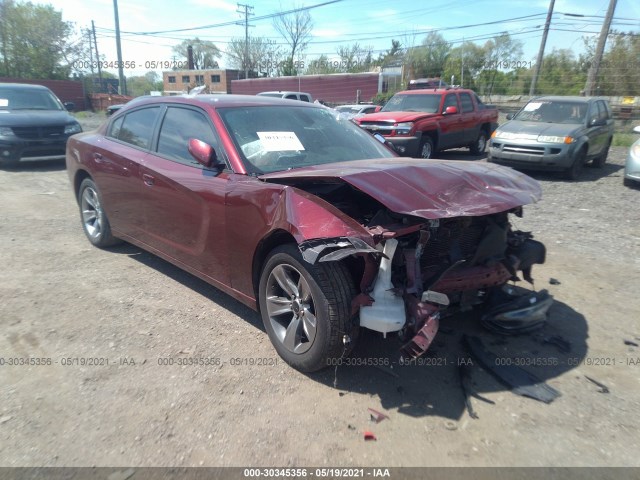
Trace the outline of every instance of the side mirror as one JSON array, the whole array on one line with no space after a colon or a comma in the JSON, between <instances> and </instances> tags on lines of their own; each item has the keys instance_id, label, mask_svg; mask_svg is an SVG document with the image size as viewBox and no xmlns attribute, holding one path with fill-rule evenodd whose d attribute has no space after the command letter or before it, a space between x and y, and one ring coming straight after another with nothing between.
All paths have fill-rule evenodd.
<instances>
[{"instance_id":1,"label":"side mirror","mask_svg":"<svg viewBox=\"0 0 640 480\"><path fill-rule=\"evenodd\" d=\"M513 113L509 113L506 115L506 119L509 120L513 119L514 118L514 114Z\"/></svg>"},{"instance_id":2,"label":"side mirror","mask_svg":"<svg viewBox=\"0 0 640 480\"><path fill-rule=\"evenodd\" d=\"M444 114L447 115L457 114L458 112L458 111L457 107L453 106L449 106L445 108Z\"/></svg>"},{"instance_id":3,"label":"side mirror","mask_svg":"<svg viewBox=\"0 0 640 480\"><path fill-rule=\"evenodd\" d=\"M375 113L379 112L382 108L383 107L379 105L377 106L376 106L373 113Z\"/></svg>"},{"instance_id":4,"label":"side mirror","mask_svg":"<svg viewBox=\"0 0 640 480\"><path fill-rule=\"evenodd\" d=\"M190 138L188 146L188 150L195 160L207 168L212 167L222 168L225 165L219 161L214 148L205 142L194 138Z\"/></svg>"},{"instance_id":5,"label":"side mirror","mask_svg":"<svg viewBox=\"0 0 640 480\"><path fill-rule=\"evenodd\" d=\"M589 122L589 126L591 127L602 126L606 125L606 121L605 119L595 118Z\"/></svg>"},{"instance_id":6,"label":"side mirror","mask_svg":"<svg viewBox=\"0 0 640 480\"><path fill-rule=\"evenodd\" d=\"M66 102L63 104L67 111L73 111L75 108L75 104L72 102Z\"/></svg>"}]
</instances>

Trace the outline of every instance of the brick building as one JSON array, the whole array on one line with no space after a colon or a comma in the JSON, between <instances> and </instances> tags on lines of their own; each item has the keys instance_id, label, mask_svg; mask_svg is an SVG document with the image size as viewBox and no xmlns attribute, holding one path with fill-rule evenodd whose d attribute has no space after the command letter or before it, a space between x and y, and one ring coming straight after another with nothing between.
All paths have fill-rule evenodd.
<instances>
[{"instance_id":1,"label":"brick building","mask_svg":"<svg viewBox=\"0 0 640 480\"><path fill-rule=\"evenodd\" d=\"M244 72L239 70L219 69L209 69L205 70L183 70L167 71L163 72L164 95L176 95L188 92L196 86L206 85L209 93L220 93L224 94L231 93L231 81L244 78Z\"/></svg>"}]
</instances>

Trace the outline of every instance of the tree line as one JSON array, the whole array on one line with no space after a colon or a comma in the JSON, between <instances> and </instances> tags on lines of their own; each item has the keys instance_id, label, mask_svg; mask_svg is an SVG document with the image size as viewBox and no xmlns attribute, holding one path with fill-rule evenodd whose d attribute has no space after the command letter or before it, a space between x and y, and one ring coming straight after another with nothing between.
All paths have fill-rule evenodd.
<instances>
[{"instance_id":1,"label":"tree line","mask_svg":"<svg viewBox=\"0 0 640 480\"><path fill-rule=\"evenodd\" d=\"M173 47L175 59L186 59L188 46L192 46L195 69L219 68L222 58L228 68L248 71L250 76L285 76L305 74L355 73L373 71L377 68L402 68L402 80L389 88L393 91L406 87L409 79L439 77L448 83L473 89L481 95L527 95L535 69L535 60L523 57L523 43L505 32L481 43L469 41L454 45L437 32L431 32L420 40L410 34L391 41L390 48L375 55L372 47L354 43L338 47L334 53L314 57L304 54L313 35L313 21L307 9L274 17L272 25L282 38L281 43L260 37L232 38L223 51L212 42L196 38L185 40ZM88 32L76 29L72 23L63 21L61 12L50 6L12 0L0 0L0 76L29 79L64 79L96 75L85 67L95 62ZM611 96L640 96L640 36L634 33L610 32L596 85L596 94ZM569 48L553 49L544 56L537 82L536 94L578 95L584 88L588 72L594 57L596 38L584 37L584 50L577 56ZM127 78L129 93L135 96L162 89L162 82L157 73L149 72L145 75ZM113 77L113 73L103 72L104 77Z\"/></svg>"}]
</instances>

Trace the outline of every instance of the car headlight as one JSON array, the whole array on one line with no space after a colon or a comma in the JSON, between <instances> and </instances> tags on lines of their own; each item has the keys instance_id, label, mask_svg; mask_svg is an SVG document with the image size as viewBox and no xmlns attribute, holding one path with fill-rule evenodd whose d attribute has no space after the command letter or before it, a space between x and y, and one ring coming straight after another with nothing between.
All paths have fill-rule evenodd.
<instances>
[{"instance_id":1,"label":"car headlight","mask_svg":"<svg viewBox=\"0 0 640 480\"><path fill-rule=\"evenodd\" d=\"M404 135L408 134L411 130L413 128L414 124L413 122L400 122L402 123L397 123L394 127L396 134L403 135Z\"/></svg>"},{"instance_id":2,"label":"car headlight","mask_svg":"<svg viewBox=\"0 0 640 480\"><path fill-rule=\"evenodd\" d=\"M65 135L70 135L82 132L82 129L79 123L74 123L76 124L71 124L66 126L64 132Z\"/></svg>"},{"instance_id":3,"label":"car headlight","mask_svg":"<svg viewBox=\"0 0 640 480\"><path fill-rule=\"evenodd\" d=\"M630 154L635 158L640 158L640 142L635 142L630 149Z\"/></svg>"},{"instance_id":4,"label":"car headlight","mask_svg":"<svg viewBox=\"0 0 640 480\"><path fill-rule=\"evenodd\" d=\"M540 135L537 139L538 142L549 143L559 143L570 144L576 142L575 138L568 136L552 136Z\"/></svg>"},{"instance_id":5,"label":"car headlight","mask_svg":"<svg viewBox=\"0 0 640 480\"><path fill-rule=\"evenodd\" d=\"M14 135L12 129L8 127L0 127L0 136L12 136Z\"/></svg>"}]
</instances>

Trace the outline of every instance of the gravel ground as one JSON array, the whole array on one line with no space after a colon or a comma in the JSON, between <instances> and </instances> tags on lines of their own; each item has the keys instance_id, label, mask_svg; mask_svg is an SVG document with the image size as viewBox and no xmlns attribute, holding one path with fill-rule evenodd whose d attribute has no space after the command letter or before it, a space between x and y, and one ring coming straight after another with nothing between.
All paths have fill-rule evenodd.
<instances>
[{"instance_id":1,"label":"gravel ground","mask_svg":"<svg viewBox=\"0 0 640 480\"><path fill-rule=\"evenodd\" d=\"M402 368L397 362L398 341L365 333L355 358L380 358L389 368L345 366L305 376L279 361L256 314L208 285L149 254L127 245L108 250L94 249L84 238L63 163L35 163L0 172L0 351L5 363L0 369L0 466L625 466L640 466L638 431L640 427L640 352L636 344L640 343L638 280L640 235L639 189L624 188L621 177L626 148L612 148L607 165L602 170L587 168L582 181L568 182L549 175L534 174L543 186L544 200L527 208L517 227L532 231L548 248L547 263L533 270L537 288L548 288L556 300L543 332L507 339L482 331L474 314L448 318L424 364ZM493 404L471 398L479 419L471 418L465 408L457 364L468 359L460 344L462 333L476 334L500 357L525 361L528 369L563 394L550 405L515 395L476 364L471 367L472 389ZM544 338L557 335L570 342L570 353L544 342ZM7 358L43 358L44 365L7 365ZM368 407L384 412L390 419L371 423ZM176 365L193 357L212 359L210 365ZM602 393L586 376L605 383L610 393ZM441 157L468 160L466 153L448 152ZM370 429L378 441L365 442L362 435ZM86 358L99 359L100 365L87 364ZM100 122L102 116L82 120Z\"/></svg>"}]
</instances>

